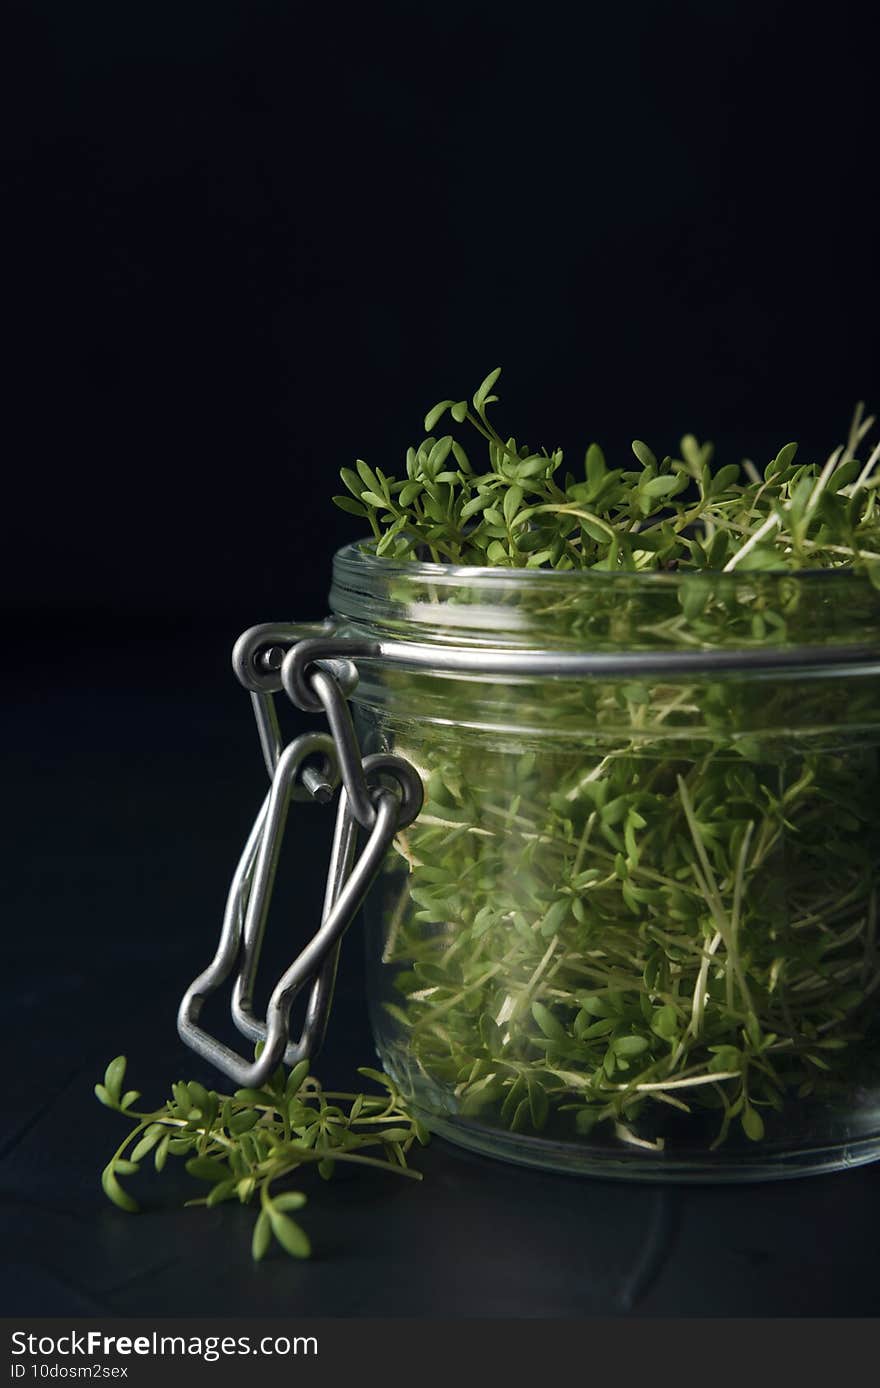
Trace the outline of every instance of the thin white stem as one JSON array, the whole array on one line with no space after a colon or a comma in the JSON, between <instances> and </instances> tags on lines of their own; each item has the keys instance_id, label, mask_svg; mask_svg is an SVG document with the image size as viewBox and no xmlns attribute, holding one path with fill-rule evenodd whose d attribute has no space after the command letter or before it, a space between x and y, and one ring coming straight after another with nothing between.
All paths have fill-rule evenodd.
<instances>
[{"instance_id":1,"label":"thin white stem","mask_svg":"<svg viewBox=\"0 0 880 1388\"><path fill-rule=\"evenodd\" d=\"M880 553L863 549L853 549L849 547L832 544L820 544L807 540L802 540L802 547L808 550L818 549L832 553L844 555L851 559L858 558L873 560L880 559Z\"/></svg>"},{"instance_id":2,"label":"thin white stem","mask_svg":"<svg viewBox=\"0 0 880 1388\"><path fill-rule=\"evenodd\" d=\"M749 820L738 857L735 875L733 903L730 920L731 942L734 950L738 950L738 935L740 920L747 859L755 822ZM727 1004L730 1009L733 1005L733 970L727 969L726 988Z\"/></svg>"},{"instance_id":3,"label":"thin white stem","mask_svg":"<svg viewBox=\"0 0 880 1388\"><path fill-rule=\"evenodd\" d=\"M747 982L741 966L735 940L731 939L730 921L725 911L713 870L703 843L693 805L684 779L679 775L677 780L680 797L691 836L699 862L692 862L691 867L698 884L704 893L716 926L716 930L723 940L728 958L728 965L734 971L747 1011L753 1010ZM690 1027L699 1026L699 1018L696 1011ZM714 942L710 947L710 953L714 953L717 946Z\"/></svg>"},{"instance_id":4,"label":"thin white stem","mask_svg":"<svg viewBox=\"0 0 880 1388\"><path fill-rule=\"evenodd\" d=\"M756 484L760 484L762 480L760 473L751 459L744 459L742 465L751 482Z\"/></svg>"},{"instance_id":5,"label":"thin white stem","mask_svg":"<svg viewBox=\"0 0 880 1388\"><path fill-rule=\"evenodd\" d=\"M664 1150L664 1139L660 1136L654 1142L639 1138L625 1125L617 1121L614 1125L615 1135L621 1140L629 1145L649 1150L660 1151Z\"/></svg>"},{"instance_id":6,"label":"thin white stem","mask_svg":"<svg viewBox=\"0 0 880 1388\"><path fill-rule=\"evenodd\" d=\"M637 1092L648 1092L682 1088L716 1082L736 1077L742 1072L736 1071L721 1071L713 1074L698 1075L693 1077L652 1083L640 1083L633 1086ZM627 1085L620 1085L619 1088L626 1089Z\"/></svg>"},{"instance_id":7,"label":"thin white stem","mask_svg":"<svg viewBox=\"0 0 880 1388\"><path fill-rule=\"evenodd\" d=\"M857 448L862 439L873 427L875 419L872 415L863 420L864 402L859 401L855 409L842 462L846 462L854 457Z\"/></svg>"},{"instance_id":8,"label":"thin white stem","mask_svg":"<svg viewBox=\"0 0 880 1388\"><path fill-rule=\"evenodd\" d=\"M780 516L774 512L733 555L724 566L723 572L733 571L742 559L755 548L765 536L771 533L773 529L780 525Z\"/></svg>"},{"instance_id":9,"label":"thin white stem","mask_svg":"<svg viewBox=\"0 0 880 1388\"><path fill-rule=\"evenodd\" d=\"M843 489L851 498L858 494L858 492L864 488L870 476L880 457L880 443L878 443L872 451L864 467L852 487Z\"/></svg>"},{"instance_id":10,"label":"thin white stem","mask_svg":"<svg viewBox=\"0 0 880 1388\"><path fill-rule=\"evenodd\" d=\"M693 993L691 1022L688 1029L695 1037L699 1036L706 1002L708 973L711 960L723 938L721 932L717 931L708 947L704 952Z\"/></svg>"},{"instance_id":11,"label":"thin white stem","mask_svg":"<svg viewBox=\"0 0 880 1388\"><path fill-rule=\"evenodd\" d=\"M826 462L811 492L804 510L801 526L804 531L813 515L821 498L822 493L840 461L843 450L839 446L830 456Z\"/></svg>"}]
</instances>

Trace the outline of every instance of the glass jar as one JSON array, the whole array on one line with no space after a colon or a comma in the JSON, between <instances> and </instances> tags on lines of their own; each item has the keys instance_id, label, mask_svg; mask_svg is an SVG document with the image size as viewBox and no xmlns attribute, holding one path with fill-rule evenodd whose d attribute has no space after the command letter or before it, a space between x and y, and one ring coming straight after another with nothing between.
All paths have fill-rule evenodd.
<instances>
[{"instance_id":1,"label":"glass jar","mask_svg":"<svg viewBox=\"0 0 880 1388\"><path fill-rule=\"evenodd\" d=\"M367 977L372 1023L381 1061L428 1127L465 1147L529 1165L636 1179L750 1180L834 1169L880 1157L880 1047L878 1043L878 743L880 739L880 593L854 572L614 573L463 568L379 559L364 546L350 546L336 555L331 603L341 634L395 645L395 659L361 659L353 706L364 752L393 751L417 766L425 786L425 809L396 842L366 902ZM590 675L566 673L565 660L510 674L510 655L605 655ZM707 653L717 667L694 670L693 653ZM448 658L451 650L471 652L463 667Z\"/></svg>"}]
</instances>

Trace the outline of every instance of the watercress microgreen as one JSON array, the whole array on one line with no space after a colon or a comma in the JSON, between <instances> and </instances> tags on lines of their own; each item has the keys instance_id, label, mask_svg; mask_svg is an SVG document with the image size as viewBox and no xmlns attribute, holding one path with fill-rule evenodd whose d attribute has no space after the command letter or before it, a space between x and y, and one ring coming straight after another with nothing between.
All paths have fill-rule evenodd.
<instances>
[{"instance_id":1,"label":"watercress microgreen","mask_svg":"<svg viewBox=\"0 0 880 1388\"><path fill-rule=\"evenodd\" d=\"M262 1090L241 1089L230 1095L208 1090L196 1081L174 1083L171 1097L155 1111L139 1111L133 1107L141 1095L122 1091L127 1058L120 1056L111 1061L95 1092L100 1102L136 1123L103 1169L102 1184L107 1197L122 1210L137 1213L138 1205L118 1178L136 1175L147 1157L161 1173L169 1156L185 1158L186 1173L208 1188L206 1194L188 1201L187 1205L212 1207L228 1201L259 1202L260 1211L253 1232L252 1255L258 1261L267 1253L273 1238L291 1257L309 1257L309 1236L290 1215L305 1206L306 1196L301 1190L277 1189L294 1171L315 1165L321 1178L329 1179L338 1163L381 1169L419 1181L422 1176L408 1166L407 1157L414 1143L427 1141L426 1129L408 1114L392 1081L378 1071L366 1068L358 1072L379 1085L383 1092L370 1094L328 1091L310 1074L307 1060L288 1071L280 1066Z\"/></svg>"}]
</instances>

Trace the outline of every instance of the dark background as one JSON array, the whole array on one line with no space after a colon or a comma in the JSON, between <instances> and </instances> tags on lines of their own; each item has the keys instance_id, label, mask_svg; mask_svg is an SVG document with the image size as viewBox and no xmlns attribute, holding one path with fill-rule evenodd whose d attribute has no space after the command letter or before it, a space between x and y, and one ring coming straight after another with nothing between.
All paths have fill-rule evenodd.
<instances>
[{"instance_id":1,"label":"dark background","mask_svg":"<svg viewBox=\"0 0 880 1388\"><path fill-rule=\"evenodd\" d=\"M864 6L720 0L611 5L463 3L318 6L276 0L74 5L33 0L12 5L2 59L7 195L2 231L11 294L3 309L14 357L6 410L19 427L8 469L17 496L12 541L21 557L1 595L9 607L258 620L323 612L331 552L358 527L328 505L340 468L359 456L398 473L407 445L421 439L423 414L440 397L468 395L493 366L503 365L499 421L534 444L563 445L577 467L591 438L618 454L635 434L670 452L687 429L714 439L724 459L763 458L792 437L823 457L841 437L857 398L877 402L876 70Z\"/></svg>"},{"instance_id":2,"label":"dark background","mask_svg":"<svg viewBox=\"0 0 880 1388\"><path fill-rule=\"evenodd\" d=\"M389 1193L381 1178L314 1192L310 1230L322 1254L312 1266L248 1265L249 1218L234 1211L172 1213L173 1180L140 1222L103 1205L95 1174L122 1133L89 1093L109 1057L127 1049L136 1086L157 1097L180 1072L210 1080L175 1040L176 999L212 951L229 873L264 787L247 701L229 671L229 647L245 625L324 613L332 553L358 526L329 505L339 469L359 456L394 473L436 399L470 394L489 369L502 364L500 424L535 445L563 446L576 465L594 437L617 456L635 434L670 452L686 429L715 439L722 460L765 459L791 437L821 457L840 439L857 399L877 405L876 54L863 6L782 3L470 4L119 3L17 2L6 7L0 35L0 147L3 153L5 579L0 587L7 659L6 1096L0 1166L8 1310L33 1314L295 1311L329 1314L875 1314L874 1244L879 1190L875 1168L782 1186L666 1192L544 1176L483 1162L436 1144L424 1156L425 1186ZM335 1080L370 1058L357 942L349 942L324 1073ZM283 888L309 924L319 907L327 817L308 809Z\"/></svg>"}]
</instances>

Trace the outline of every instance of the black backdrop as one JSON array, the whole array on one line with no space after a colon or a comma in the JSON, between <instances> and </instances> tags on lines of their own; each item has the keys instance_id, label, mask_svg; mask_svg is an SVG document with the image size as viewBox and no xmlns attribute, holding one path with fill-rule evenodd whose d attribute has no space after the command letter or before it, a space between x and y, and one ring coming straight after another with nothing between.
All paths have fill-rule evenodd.
<instances>
[{"instance_id":1,"label":"black backdrop","mask_svg":"<svg viewBox=\"0 0 880 1388\"><path fill-rule=\"evenodd\" d=\"M792 437L818 455L836 443L858 398L877 398L876 83L864 5L811 8L788 0L599 4L404 3L319 6L276 0L132 4L19 0L5 21L2 139L9 169L2 237L11 289L4 311L14 360L4 393L17 558L1 599L10 608L227 615L246 622L323 611L331 552L358 527L329 507L338 469L359 455L393 473L435 399L470 393L488 369L503 365L501 422L534 444L563 445L577 464L592 437L620 452L635 434L670 452L686 429L713 438L725 460L764 456Z\"/></svg>"},{"instance_id":2,"label":"black backdrop","mask_svg":"<svg viewBox=\"0 0 880 1388\"><path fill-rule=\"evenodd\" d=\"M839 2L816 15L788 0L605 4L381 3L322 7L278 0L12 1L0 22L4 370L0 430L4 446L4 829L3 1122L0 1126L0 1242L9 1261L1 1305L28 1314L232 1312L555 1316L638 1310L650 1314L876 1314L877 1167L770 1189L662 1192L495 1167L432 1143L423 1190L391 1192L381 1178L310 1193L308 1226L321 1258L251 1271L248 1212L169 1212L187 1179L150 1194L155 1218L131 1221L103 1201L96 1174L122 1134L117 1119L96 1107L90 1089L113 1053L128 1051L132 1083L156 1100L178 1074L217 1082L177 1041L173 1018L182 989L211 956L227 881L266 784L245 698L228 669L230 644L245 625L323 613L333 552L358 526L329 505L339 469L359 455L393 473L437 398L469 394L489 369L502 365L500 422L533 445L564 446L576 465L591 438L616 456L635 434L668 451L686 429L715 439L723 460L763 459L792 437L822 456L840 438L857 398L877 406L876 58L863 8ZM283 904L304 939L320 907L328 818L302 808L279 882ZM347 941L322 1075L346 1079L371 1055L358 947ZM283 930L268 942L277 968L290 957Z\"/></svg>"}]
</instances>

